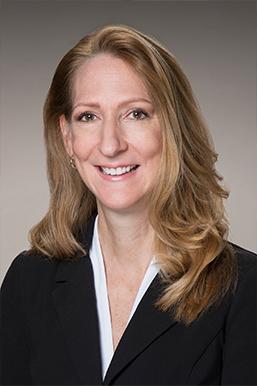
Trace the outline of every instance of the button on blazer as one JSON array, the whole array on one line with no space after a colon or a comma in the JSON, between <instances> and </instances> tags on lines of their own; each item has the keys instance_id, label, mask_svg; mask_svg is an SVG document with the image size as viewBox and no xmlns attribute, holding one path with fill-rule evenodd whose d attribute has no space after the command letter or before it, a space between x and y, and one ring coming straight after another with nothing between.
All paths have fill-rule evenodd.
<instances>
[{"instance_id":1,"label":"button on blazer","mask_svg":"<svg viewBox=\"0 0 257 386\"><path fill-rule=\"evenodd\" d=\"M22 253L15 258L6 275L1 288L0 331L0 385L7 385L248 385L256 385L256 254L232 244L238 261L239 277L237 289L234 294L230 293L220 302L201 315L198 319L188 326L174 320L169 312L163 312L154 307L154 303L160 295L163 285L158 274L151 283L128 325L118 345L104 379L102 379L102 369L98 319L92 265L88 254L73 261L58 261L41 255ZM83 242L89 251L92 239L95 216L92 216L85 229Z\"/></svg>"}]
</instances>

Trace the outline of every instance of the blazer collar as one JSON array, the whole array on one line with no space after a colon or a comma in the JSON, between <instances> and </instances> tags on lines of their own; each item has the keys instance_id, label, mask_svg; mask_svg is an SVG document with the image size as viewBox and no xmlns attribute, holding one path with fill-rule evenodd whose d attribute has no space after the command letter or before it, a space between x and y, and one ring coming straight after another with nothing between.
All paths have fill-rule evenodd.
<instances>
[{"instance_id":1,"label":"blazer collar","mask_svg":"<svg viewBox=\"0 0 257 386\"><path fill-rule=\"evenodd\" d=\"M73 261L63 261L59 263L55 279L55 287L52 293L54 303L74 365L81 380L85 384L97 385L102 384L107 385L114 381L116 376L148 346L168 329L176 323L168 312L163 312L154 307L154 304L164 287L158 274L150 285L140 302L125 331L116 349L104 379L102 382L102 367L100 341L100 335L95 292L93 271L89 254L86 255ZM88 251L91 245L96 214L96 212L89 221L82 238L82 242Z\"/></svg>"},{"instance_id":2,"label":"blazer collar","mask_svg":"<svg viewBox=\"0 0 257 386\"><path fill-rule=\"evenodd\" d=\"M163 287L158 273L144 295L139 304L126 329L115 351L103 382L106 385L110 384L114 381L118 374L142 352L167 330L177 323L172 319L171 315L166 312L163 312L154 307L154 303L158 299Z\"/></svg>"}]
</instances>

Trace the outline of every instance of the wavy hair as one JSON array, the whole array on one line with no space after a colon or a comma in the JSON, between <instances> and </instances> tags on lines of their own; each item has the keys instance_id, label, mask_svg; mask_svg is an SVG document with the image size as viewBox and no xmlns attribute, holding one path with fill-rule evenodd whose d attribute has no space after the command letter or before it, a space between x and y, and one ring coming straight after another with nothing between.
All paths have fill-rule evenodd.
<instances>
[{"instance_id":1,"label":"wavy hair","mask_svg":"<svg viewBox=\"0 0 257 386\"><path fill-rule=\"evenodd\" d=\"M85 253L85 247L79 243L77 236L80 230L96 209L96 201L94 196L85 185L77 171L70 167L69 160L63 141L59 121L61 114L69 121L71 117L73 79L76 72L87 59L100 53L108 53L124 60L131 65L144 82L156 108L162 126L163 144L161 163L156 184L149 200L149 220L155 232L155 253L161 265L160 274L165 285L161 295L155 305L164 311L171 310L173 318L188 325L218 300L222 299L229 290L235 288L236 280L236 262L231 245L227 241L229 225L224 210L223 199L227 198L229 193L221 184L222 178L214 168L217 157L211 137L189 82L175 57L163 46L154 39L130 27L122 25L110 25L98 29L80 40L63 58L57 68L44 105L44 123L49 185L51 194L49 210L43 219L30 232L31 251L38 251L52 258L61 259L71 259Z\"/></svg>"}]
</instances>

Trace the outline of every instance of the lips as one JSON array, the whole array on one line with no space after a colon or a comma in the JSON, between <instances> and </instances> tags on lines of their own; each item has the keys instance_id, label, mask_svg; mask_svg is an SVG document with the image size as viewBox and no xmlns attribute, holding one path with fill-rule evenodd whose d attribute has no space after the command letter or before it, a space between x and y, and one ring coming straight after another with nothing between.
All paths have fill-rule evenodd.
<instances>
[{"instance_id":1,"label":"lips","mask_svg":"<svg viewBox=\"0 0 257 386\"><path fill-rule=\"evenodd\" d=\"M138 165L131 165L129 166L124 166L122 167L120 166L116 168L111 168L99 166L98 168L103 174L115 176L118 175L123 175L134 171L140 166Z\"/></svg>"},{"instance_id":2,"label":"lips","mask_svg":"<svg viewBox=\"0 0 257 386\"><path fill-rule=\"evenodd\" d=\"M138 168L139 164L130 163L129 165L129 163L127 164L116 165L110 164L100 165L96 165L97 167L102 168L106 168L110 169L112 168L114 169L127 167L131 166L133 167L137 166Z\"/></svg>"},{"instance_id":3,"label":"lips","mask_svg":"<svg viewBox=\"0 0 257 386\"><path fill-rule=\"evenodd\" d=\"M124 168L124 172L123 173L119 173L122 171L120 169L117 174L113 172L108 173L107 171L102 169L102 166L97 166L98 173L100 174L103 179L110 181L120 181L128 178L133 175L137 173L137 169L138 169L140 165L131 164L130 166L134 166L128 171L125 171L126 166L123 167ZM112 169L114 170L113 166L112 168L108 168L108 169ZM121 168L122 170L122 167L118 166L118 168Z\"/></svg>"}]
</instances>

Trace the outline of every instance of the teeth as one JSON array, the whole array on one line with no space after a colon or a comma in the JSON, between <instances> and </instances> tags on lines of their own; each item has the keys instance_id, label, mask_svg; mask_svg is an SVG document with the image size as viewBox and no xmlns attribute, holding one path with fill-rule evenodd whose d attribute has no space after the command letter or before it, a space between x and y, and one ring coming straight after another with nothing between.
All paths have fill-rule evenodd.
<instances>
[{"instance_id":1,"label":"teeth","mask_svg":"<svg viewBox=\"0 0 257 386\"><path fill-rule=\"evenodd\" d=\"M101 167L102 171L106 174L111 175L121 175L128 172L137 165L130 165L132 166L123 167L113 168Z\"/></svg>"}]
</instances>

